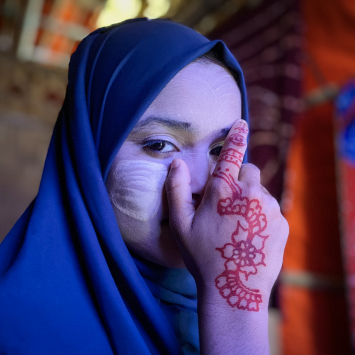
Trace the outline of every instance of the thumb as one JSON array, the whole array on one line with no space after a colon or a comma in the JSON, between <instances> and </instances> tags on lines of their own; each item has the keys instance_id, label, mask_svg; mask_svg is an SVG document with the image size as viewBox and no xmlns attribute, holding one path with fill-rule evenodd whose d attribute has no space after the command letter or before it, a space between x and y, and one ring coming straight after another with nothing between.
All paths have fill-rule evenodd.
<instances>
[{"instance_id":1,"label":"thumb","mask_svg":"<svg viewBox=\"0 0 355 355\"><path fill-rule=\"evenodd\" d=\"M192 199L192 195L190 183L191 183L191 179L188 167L184 161L180 159L174 159L170 166L170 169L166 181L166 190L169 209L169 221L170 227L174 235L177 233L180 238L186 236L190 231L195 212L195 210Z\"/></svg>"}]
</instances>

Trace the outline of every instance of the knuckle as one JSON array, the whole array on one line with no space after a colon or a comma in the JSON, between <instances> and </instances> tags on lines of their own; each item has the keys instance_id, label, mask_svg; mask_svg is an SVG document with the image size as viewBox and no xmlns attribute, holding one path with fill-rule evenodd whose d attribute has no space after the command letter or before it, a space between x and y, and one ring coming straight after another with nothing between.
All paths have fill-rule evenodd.
<instances>
[{"instance_id":1,"label":"knuckle","mask_svg":"<svg viewBox=\"0 0 355 355\"><path fill-rule=\"evenodd\" d=\"M251 183L256 182L260 184L260 170L255 165L248 163L242 165L239 176L240 180L241 181L245 182L246 185L253 184Z\"/></svg>"},{"instance_id":2,"label":"knuckle","mask_svg":"<svg viewBox=\"0 0 355 355\"><path fill-rule=\"evenodd\" d=\"M230 195L230 187L223 184L218 184L220 185L215 185L215 188L211 189L210 193L210 197L211 195L213 201L217 201Z\"/></svg>"},{"instance_id":3,"label":"knuckle","mask_svg":"<svg viewBox=\"0 0 355 355\"><path fill-rule=\"evenodd\" d=\"M247 192L250 197L254 198L258 197L257 198L261 196L261 189L259 184L255 182L251 181L247 184Z\"/></svg>"},{"instance_id":4,"label":"knuckle","mask_svg":"<svg viewBox=\"0 0 355 355\"><path fill-rule=\"evenodd\" d=\"M243 173L246 172L257 174L260 174L260 169L253 164L249 163L244 163L246 164L242 164L241 168L243 171Z\"/></svg>"},{"instance_id":5,"label":"knuckle","mask_svg":"<svg viewBox=\"0 0 355 355\"><path fill-rule=\"evenodd\" d=\"M290 229L289 231L289 226L288 222L283 215L282 218L283 227L285 231L285 239L287 240L289 233Z\"/></svg>"},{"instance_id":6,"label":"knuckle","mask_svg":"<svg viewBox=\"0 0 355 355\"><path fill-rule=\"evenodd\" d=\"M287 221L282 215L280 223L278 225L278 229L279 235L278 239L280 248L280 250L284 250L288 239L289 233L289 226Z\"/></svg>"},{"instance_id":7,"label":"knuckle","mask_svg":"<svg viewBox=\"0 0 355 355\"><path fill-rule=\"evenodd\" d=\"M269 204L271 209L278 212L280 215L281 216L282 216L280 206L278 202L275 198L270 195L266 195L264 198L268 200L268 204Z\"/></svg>"},{"instance_id":8,"label":"knuckle","mask_svg":"<svg viewBox=\"0 0 355 355\"><path fill-rule=\"evenodd\" d=\"M214 178L210 180L209 188L212 194L220 197L227 193L229 194L231 190L231 188L223 179L216 177L214 177Z\"/></svg>"},{"instance_id":9,"label":"knuckle","mask_svg":"<svg viewBox=\"0 0 355 355\"><path fill-rule=\"evenodd\" d=\"M227 195L225 194L230 195L231 193L231 188L230 186L225 184L221 184L218 190L219 195L222 196Z\"/></svg>"}]
</instances>

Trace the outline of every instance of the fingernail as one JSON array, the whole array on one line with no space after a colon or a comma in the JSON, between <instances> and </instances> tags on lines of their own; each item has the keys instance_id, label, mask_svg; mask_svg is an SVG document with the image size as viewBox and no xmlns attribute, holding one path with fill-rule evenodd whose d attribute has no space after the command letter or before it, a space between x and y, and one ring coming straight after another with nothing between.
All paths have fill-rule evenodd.
<instances>
[{"instance_id":1,"label":"fingernail","mask_svg":"<svg viewBox=\"0 0 355 355\"><path fill-rule=\"evenodd\" d=\"M171 168L175 169L179 167L180 164L177 160L173 160L171 164Z\"/></svg>"}]
</instances>

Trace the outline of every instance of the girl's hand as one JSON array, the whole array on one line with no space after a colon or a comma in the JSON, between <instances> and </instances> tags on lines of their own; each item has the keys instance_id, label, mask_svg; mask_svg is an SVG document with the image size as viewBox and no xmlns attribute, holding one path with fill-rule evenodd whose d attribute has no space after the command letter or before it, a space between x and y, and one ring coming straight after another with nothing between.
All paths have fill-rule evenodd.
<instances>
[{"instance_id":1,"label":"girl's hand","mask_svg":"<svg viewBox=\"0 0 355 355\"><path fill-rule=\"evenodd\" d=\"M284 249L288 234L288 225L281 213L278 203L260 184L260 170L251 164L241 164L246 150L248 129L246 121L238 120L232 127L227 137L214 171L208 181L202 201L196 211L194 207L190 184L190 174L187 166L182 159L175 159L171 165L166 182L166 188L169 207L170 228L178 244L186 266L194 277L199 289L207 290L209 300L225 307L256 312L267 308L270 292L281 268ZM179 167L174 167L176 162Z\"/></svg>"}]
</instances>

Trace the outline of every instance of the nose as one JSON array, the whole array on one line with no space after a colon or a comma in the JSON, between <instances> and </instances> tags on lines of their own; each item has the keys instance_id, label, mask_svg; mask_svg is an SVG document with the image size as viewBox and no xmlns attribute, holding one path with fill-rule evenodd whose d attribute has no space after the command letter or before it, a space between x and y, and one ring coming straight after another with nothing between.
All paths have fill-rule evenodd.
<instances>
[{"instance_id":1,"label":"nose","mask_svg":"<svg viewBox=\"0 0 355 355\"><path fill-rule=\"evenodd\" d=\"M195 209L197 209L200 204L202 200L207 182L211 173L211 168L210 163L206 156L195 155L194 157L189 159L185 161L189 169L191 178L191 185L190 183L192 194L192 198Z\"/></svg>"}]
</instances>

